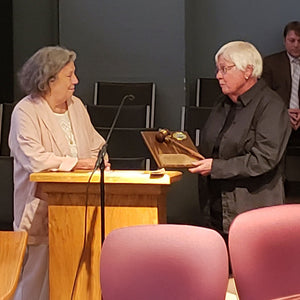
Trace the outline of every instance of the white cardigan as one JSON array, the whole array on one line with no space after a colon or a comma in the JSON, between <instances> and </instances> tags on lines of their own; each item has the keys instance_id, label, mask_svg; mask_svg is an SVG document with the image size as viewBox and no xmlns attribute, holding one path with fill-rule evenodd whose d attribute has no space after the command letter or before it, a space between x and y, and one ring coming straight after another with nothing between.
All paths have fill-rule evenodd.
<instances>
[{"instance_id":1,"label":"white cardigan","mask_svg":"<svg viewBox=\"0 0 300 300\"><path fill-rule=\"evenodd\" d=\"M13 110L11 121L11 127L9 137L9 145L11 150L11 154L14 158L14 230L25 230L29 232L28 244L35 244L48 243L48 216L46 195L41 193L38 184L29 181L29 175L33 172L38 172L46 170L57 169L68 171L72 169L77 162L77 158L71 157L70 149L64 133L58 123L56 118L47 102L42 97L32 98L29 95L20 101ZM96 157L99 150L105 141L97 132L91 123L88 113L81 100L74 96L68 102L68 108L71 125L73 130L78 152L78 158L85 158Z\"/></svg>"}]
</instances>

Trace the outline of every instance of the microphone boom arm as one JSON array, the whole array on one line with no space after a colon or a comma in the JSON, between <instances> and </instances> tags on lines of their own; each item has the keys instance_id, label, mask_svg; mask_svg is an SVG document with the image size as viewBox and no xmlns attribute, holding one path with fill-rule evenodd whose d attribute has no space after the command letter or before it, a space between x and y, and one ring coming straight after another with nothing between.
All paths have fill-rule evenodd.
<instances>
[{"instance_id":1,"label":"microphone boom arm","mask_svg":"<svg viewBox=\"0 0 300 300\"><path fill-rule=\"evenodd\" d=\"M126 100L131 100L132 102L135 98L134 96L130 94L131 95L126 95L123 97L119 106L116 114L114 118L111 126L107 136L105 144L104 144L98 154L97 160L95 164L94 169L95 170L101 166L101 162L104 160L104 156L106 155L109 141L112 133L115 127L115 125L117 121L121 110L123 105Z\"/></svg>"}]
</instances>

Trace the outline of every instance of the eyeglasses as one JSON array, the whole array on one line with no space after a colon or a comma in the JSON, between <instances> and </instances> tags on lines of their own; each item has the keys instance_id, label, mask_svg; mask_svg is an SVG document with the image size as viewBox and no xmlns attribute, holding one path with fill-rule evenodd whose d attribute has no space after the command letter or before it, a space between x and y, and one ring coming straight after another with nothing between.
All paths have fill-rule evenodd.
<instances>
[{"instance_id":1,"label":"eyeglasses","mask_svg":"<svg viewBox=\"0 0 300 300\"><path fill-rule=\"evenodd\" d=\"M216 75L219 71L222 75L224 75L229 71L237 65L232 64L234 65L224 66L222 66L218 68L217 66L216 71Z\"/></svg>"}]
</instances>

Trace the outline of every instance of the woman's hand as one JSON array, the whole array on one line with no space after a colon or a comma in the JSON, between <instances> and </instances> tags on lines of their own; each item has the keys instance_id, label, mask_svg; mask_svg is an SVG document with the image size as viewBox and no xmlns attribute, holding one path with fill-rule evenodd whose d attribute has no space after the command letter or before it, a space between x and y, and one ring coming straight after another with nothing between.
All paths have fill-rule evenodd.
<instances>
[{"instance_id":1,"label":"woman's hand","mask_svg":"<svg viewBox=\"0 0 300 300\"><path fill-rule=\"evenodd\" d=\"M206 176L210 175L212 166L213 160L212 158L207 158L209 159L205 159L193 162L194 167L187 169L192 173L198 173L202 175L202 176Z\"/></svg>"}]
</instances>

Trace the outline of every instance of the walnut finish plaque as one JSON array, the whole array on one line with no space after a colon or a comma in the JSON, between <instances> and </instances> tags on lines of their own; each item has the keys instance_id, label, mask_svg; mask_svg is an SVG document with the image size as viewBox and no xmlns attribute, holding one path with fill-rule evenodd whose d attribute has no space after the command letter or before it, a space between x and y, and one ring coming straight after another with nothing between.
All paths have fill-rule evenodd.
<instances>
[{"instance_id":1,"label":"walnut finish plaque","mask_svg":"<svg viewBox=\"0 0 300 300\"><path fill-rule=\"evenodd\" d=\"M193 166L192 162L199 160L204 158L198 151L196 147L191 139L189 135L186 131L169 131L169 134L165 140L161 142L157 141L160 140L157 138L159 131L142 131L141 134L145 142L157 164L159 168L188 168Z\"/></svg>"}]
</instances>

